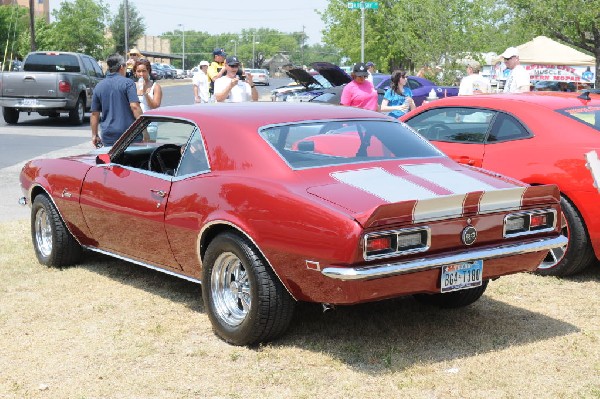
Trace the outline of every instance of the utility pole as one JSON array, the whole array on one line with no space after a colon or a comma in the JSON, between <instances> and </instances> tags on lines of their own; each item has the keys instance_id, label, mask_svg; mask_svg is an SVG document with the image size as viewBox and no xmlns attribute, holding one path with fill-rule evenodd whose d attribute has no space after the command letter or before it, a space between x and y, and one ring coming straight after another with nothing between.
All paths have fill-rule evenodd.
<instances>
[{"instance_id":1,"label":"utility pole","mask_svg":"<svg viewBox=\"0 0 600 399\"><path fill-rule=\"evenodd\" d=\"M301 56L302 64L304 67L304 49L305 31L305 27L303 24L302 29L301 47Z\"/></svg>"},{"instance_id":2,"label":"utility pole","mask_svg":"<svg viewBox=\"0 0 600 399\"><path fill-rule=\"evenodd\" d=\"M129 52L128 35L129 35L128 24L128 1L124 0L124 36L125 56L127 57Z\"/></svg>"},{"instance_id":3,"label":"utility pole","mask_svg":"<svg viewBox=\"0 0 600 399\"><path fill-rule=\"evenodd\" d=\"M36 50L35 29L35 8L34 10L35 5L35 1L33 0L29 0L29 7L30 25L30 29L31 33L30 38L30 47L32 52Z\"/></svg>"}]
</instances>

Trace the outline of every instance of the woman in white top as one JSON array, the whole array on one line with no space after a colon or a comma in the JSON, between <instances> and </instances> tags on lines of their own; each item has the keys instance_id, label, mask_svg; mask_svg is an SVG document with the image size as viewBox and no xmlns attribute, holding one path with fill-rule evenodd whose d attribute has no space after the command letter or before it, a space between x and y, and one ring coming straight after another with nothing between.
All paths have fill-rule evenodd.
<instances>
[{"instance_id":1,"label":"woman in white top","mask_svg":"<svg viewBox=\"0 0 600 399\"><path fill-rule=\"evenodd\" d=\"M150 109L158 108L161 104L162 98L162 90L159 84L150 80L151 72L151 65L149 61L145 59L138 59L134 66L135 75L138 79L137 86L137 93L143 113Z\"/></svg>"}]
</instances>

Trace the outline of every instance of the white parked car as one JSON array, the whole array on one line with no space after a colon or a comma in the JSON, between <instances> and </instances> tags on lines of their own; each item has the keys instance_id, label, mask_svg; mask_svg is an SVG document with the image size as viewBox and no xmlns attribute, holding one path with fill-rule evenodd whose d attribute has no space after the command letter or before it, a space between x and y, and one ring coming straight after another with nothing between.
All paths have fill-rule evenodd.
<instances>
[{"instance_id":1,"label":"white parked car","mask_svg":"<svg viewBox=\"0 0 600 399\"><path fill-rule=\"evenodd\" d=\"M251 73L253 81L255 84L259 84L263 85L268 86L270 85L269 80L269 72L265 69L254 69L246 68L243 70L247 73Z\"/></svg>"}]
</instances>

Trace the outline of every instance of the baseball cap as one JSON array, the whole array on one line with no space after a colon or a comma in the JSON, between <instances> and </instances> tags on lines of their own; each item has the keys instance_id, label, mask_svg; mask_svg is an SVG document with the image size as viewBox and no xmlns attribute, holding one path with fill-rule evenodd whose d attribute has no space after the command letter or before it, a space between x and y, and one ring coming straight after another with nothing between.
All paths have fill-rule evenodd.
<instances>
[{"instance_id":1,"label":"baseball cap","mask_svg":"<svg viewBox=\"0 0 600 399\"><path fill-rule=\"evenodd\" d=\"M231 66L234 65L239 65L240 63L237 57L235 56L230 56L226 58L226 64Z\"/></svg>"},{"instance_id":2,"label":"baseball cap","mask_svg":"<svg viewBox=\"0 0 600 399\"><path fill-rule=\"evenodd\" d=\"M481 67L480 63L478 61L474 60L469 60L467 63L467 67L469 67L475 70L479 71Z\"/></svg>"},{"instance_id":3,"label":"baseball cap","mask_svg":"<svg viewBox=\"0 0 600 399\"><path fill-rule=\"evenodd\" d=\"M508 47L501 55L501 57L508 59L514 56L519 56L519 52L517 48L513 47Z\"/></svg>"},{"instance_id":4,"label":"baseball cap","mask_svg":"<svg viewBox=\"0 0 600 399\"><path fill-rule=\"evenodd\" d=\"M199 64L200 68L202 66L209 66L209 65L208 61L204 60L202 60Z\"/></svg>"},{"instance_id":5,"label":"baseball cap","mask_svg":"<svg viewBox=\"0 0 600 399\"><path fill-rule=\"evenodd\" d=\"M370 67L376 65L372 62L370 61L366 63L366 67Z\"/></svg>"},{"instance_id":6,"label":"baseball cap","mask_svg":"<svg viewBox=\"0 0 600 399\"><path fill-rule=\"evenodd\" d=\"M368 76L367 66L363 63L355 63L353 67L353 73L357 76Z\"/></svg>"},{"instance_id":7,"label":"baseball cap","mask_svg":"<svg viewBox=\"0 0 600 399\"><path fill-rule=\"evenodd\" d=\"M221 56L225 57L226 55L226 53L224 49L222 48L215 48L213 52L213 56Z\"/></svg>"}]
</instances>

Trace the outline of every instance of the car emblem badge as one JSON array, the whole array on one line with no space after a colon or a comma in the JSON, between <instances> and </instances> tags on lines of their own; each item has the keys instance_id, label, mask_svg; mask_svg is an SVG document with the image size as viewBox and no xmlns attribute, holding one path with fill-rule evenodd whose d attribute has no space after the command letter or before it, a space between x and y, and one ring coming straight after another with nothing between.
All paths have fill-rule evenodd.
<instances>
[{"instance_id":1,"label":"car emblem badge","mask_svg":"<svg viewBox=\"0 0 600 399\"><path fill-rule=\"evenodd\" d=\"M461 235L462 242L466 245L471 245L476 241L477 237L477 231L474 227L469 225L469 226L465 227L462 232Z\"/></svg>"}]
</instances>

